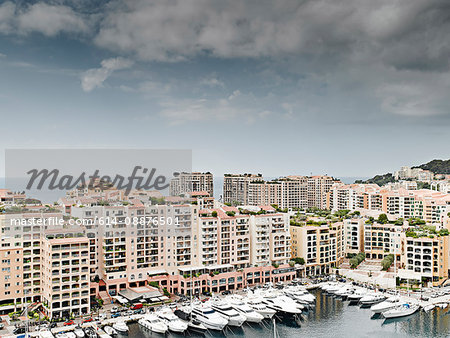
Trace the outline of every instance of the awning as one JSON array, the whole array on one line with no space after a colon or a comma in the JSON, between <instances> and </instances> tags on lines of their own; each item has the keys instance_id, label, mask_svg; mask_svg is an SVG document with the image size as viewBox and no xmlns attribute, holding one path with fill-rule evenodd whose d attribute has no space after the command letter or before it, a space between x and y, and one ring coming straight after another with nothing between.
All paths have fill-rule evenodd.
<instances>
[{"instance_id":1,"label":"awning","mask_svg":"<svg viewBox=\"0 0 450 338\"><path fill-rule=\"evenodd\" d=\"M162 269L163 270L158 270L148 271L147 274L148 276L152 276L157 275L165 274L169 273L167 271Z\"/></svg>"}]
</instances>

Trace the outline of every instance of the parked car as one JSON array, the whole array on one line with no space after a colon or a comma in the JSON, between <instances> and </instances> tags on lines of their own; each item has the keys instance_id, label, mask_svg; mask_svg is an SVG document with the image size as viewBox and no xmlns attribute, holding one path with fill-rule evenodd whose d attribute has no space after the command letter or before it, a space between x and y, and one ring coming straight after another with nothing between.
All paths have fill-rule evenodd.
<instances>
[{"instance_id":1,"label":"parked car","mask_svg":"<svg viewBox=\"0 0 450 338\"><path fill-rule=\"evenodd\" d=\"M65 326L74 325L75 324L73 320L71 320L64 322L63 326L64 325Z\"/></svg>"},{"instance_id":2,"label":"parked car","mask_svg":"<svg viewBox=\"0 0 450 338\"><path fill-rule=\"evenodd\" d=\"M120 317L120 313L116 312L117 313L112 313L111 316L111 318L115 318Z\"/></svg>"},{"instance_id":3,"label":"parked car","mask_svg":"<svg viewBox=\"0 0 450 338\"><path fill-rule=\"evenodd\" d=\"M133 305L129 308L132 310L136 310L141 309L143 308L143 304L141 303L137 303Z\"/></svg>"},{"instance_id":4,"label":"parked car","mask_svg":"<svg viewBox=\"0 0 450 338\"><path fill-rule=\"evenodd\" d=\"M111 312L115 312L113 313L118 312L118 310L119 310L117 306L113 306L115 307L112 307Z\"/></svg>"},{"instance_id":5,"label":"parked car","mask_svg":"<svg viewBox=\"0 0 450 338\"><path fill-rule=\"evenodd\" d=\"M89 317L84 319L83 319L82 323L86 323L94 321L93 320L93 318Z\"/></svg>"},{"instance_id":6,"label":"parked car","mask_svg":"<svg viewBox=\"0 0 450 338\"><path fill-rule=\"evenodd\" d=\"M0 323L0 330L3 329L5 328L3 327L5 327L3 323Z\"/></svg>"},{"instance_id":7,"label":"parked car","mask_svg":"<svg viewBox=\"0 0 450 338\"><path fill-rule=\"evenodd\" d=\"M222 295L226 296L224 295L229 295L232 293L228 290L226 290L222 292Z\"/></svg>"}]
</instances>

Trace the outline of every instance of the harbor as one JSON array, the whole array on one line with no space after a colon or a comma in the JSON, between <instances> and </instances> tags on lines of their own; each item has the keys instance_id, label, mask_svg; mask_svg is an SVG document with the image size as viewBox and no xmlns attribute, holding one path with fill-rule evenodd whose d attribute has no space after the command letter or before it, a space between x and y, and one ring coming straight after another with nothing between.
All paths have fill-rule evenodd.
<instances>
[{"instance_id":1,"label":"harbor","mask_svg":"<svg viewBox=\"0 0 450 338\"><path fill-rule=\"evenodd\" d=\"M296 283L271 285L239 291L229 295L217 295L210 298L194 299L180 299L173 303L162 306L150 308L142 307L138 313L130 314L130 310L115 308L109 315L105 315L100 319L78 325L74 323L58 327L44 328L27 333L29 337L51 338L116 337L126 336L133 337L148 337L160 335L189 336L210 336L287 337L297 334L323 337L331 335L361 337L376 334L390 336L398 336L437 337L446 336L450 329L450 318L448 311L450 300L450 288L441 288L423 293L379 289L353 282L324 281L320 283L301 285ZM25 333L9 337L26 337Z\"/></svg>"}]
</instances>

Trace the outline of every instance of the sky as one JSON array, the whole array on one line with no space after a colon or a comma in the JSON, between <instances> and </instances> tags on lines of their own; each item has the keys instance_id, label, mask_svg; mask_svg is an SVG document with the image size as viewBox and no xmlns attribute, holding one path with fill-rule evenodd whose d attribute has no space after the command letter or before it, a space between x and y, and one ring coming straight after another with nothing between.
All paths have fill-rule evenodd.
<instances>
[{"instance_id":1,"label":"sky","mask_svg":"<svg viewBox=\"0 0 450 338\"><path fill-rule=\"evenodd\" d=\"M327 174L339 177L352 176L368 176L393 171L404 165L420 164L436 158L449 159L450 129L450 2L446 0L279 0L275 1L141 0L69 0L25 1L0 1L0 152L12 148L120 148L193 149L193 169L213 172L217 177L225 173L255 172L271 177L293 174ZM0 178L3 172L4 158L0 157Z\"/></svg>"}]
</instances>

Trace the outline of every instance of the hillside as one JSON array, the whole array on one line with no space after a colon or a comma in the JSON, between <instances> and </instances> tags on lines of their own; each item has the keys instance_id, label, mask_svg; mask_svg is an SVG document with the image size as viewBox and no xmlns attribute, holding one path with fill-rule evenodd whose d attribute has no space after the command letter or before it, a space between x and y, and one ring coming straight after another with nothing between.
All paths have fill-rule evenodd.
<instances>
[{"instance_id":1,"label":"hillside","mask_svg":"<svg viewBox=\"0 0 450 338\"><path fill-rule=\"evenodd\" d=\"M429 170L435 174L450 174L450 160L439 160L435 159L425 164L420 164L422 165L411 167L414 168L420 168L424 170ZM395 178L394 178L392 173L387 173L382 175L377 175L365 181L359 180L355 181L355 183L375 183L381 186L391 182L395 182Z\"/></svg>"},{"instance_id":2,"label":"hillside","mask_svg":"<svg viewBox=\"0 0 450 338\"><path fill-rule=\"evenodd\" d=\"M448 160L433 160L425 164L418 166L412 167L415 168L420 168L424 170L428 170L434 173L435 174L450 174L450 159Z\"/></svg>"}]
</instances>

